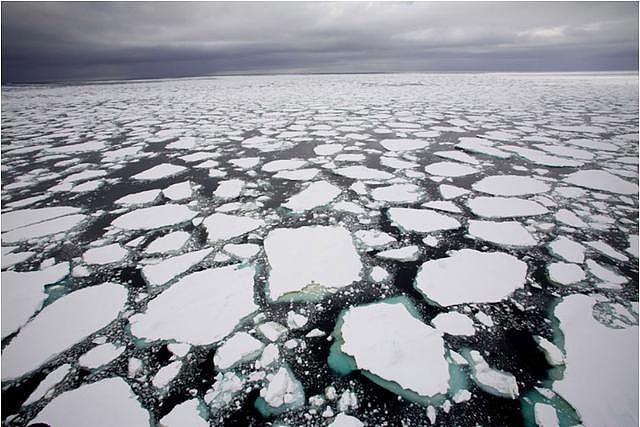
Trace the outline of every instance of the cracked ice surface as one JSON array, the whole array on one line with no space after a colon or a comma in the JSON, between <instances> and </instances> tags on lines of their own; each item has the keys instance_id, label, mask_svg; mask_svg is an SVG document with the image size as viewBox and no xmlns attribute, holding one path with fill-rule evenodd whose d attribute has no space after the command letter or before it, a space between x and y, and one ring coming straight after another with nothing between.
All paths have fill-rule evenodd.
<instances>
[{"instance_id":1,"label":"cracked ice surface","mask_svg":"<svg viewBox=\"0 0 640 427\"><path fill-rule=\"evenodd\" d=\"M220 76L215 78L6 87L2 88L2 331L3 425L26 426L38 419L58 425L99 424L101 413L93 398L113 400L123 413L140 410L144 418L117 419L117 424L290 425L511 425L558 421L560 425L637 425L632 401L637 399L637 357L629 352L638 321L638 87L636 74L577 74ZM375 374L335 351L342 326L360 359L370 357ZM383 307L395 298L405 299L403 315L389 316ZM359 314L359 329L339 319L346 313ZM86 406L86 419L68 416ZM590 304L575 302L583 294ZM424 355L434 358L433 370Z\"/></svg>"}]
</instances>

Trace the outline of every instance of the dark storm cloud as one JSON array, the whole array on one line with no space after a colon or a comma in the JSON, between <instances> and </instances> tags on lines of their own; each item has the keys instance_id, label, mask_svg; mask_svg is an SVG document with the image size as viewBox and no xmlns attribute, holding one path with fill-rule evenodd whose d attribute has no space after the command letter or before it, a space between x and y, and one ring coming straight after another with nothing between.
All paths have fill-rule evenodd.
<instances>
[{"instance_id":1,"label":"dark storm cloud","mask_svg":"<svg viewBox=\"0 0 640 427\"><path fill-rule=\"evenodd\" d=\"M546 71L621 70L638 68L638 4L633 3L263 3L38 3L2 2L2 78L3 82L191 76L227 73L302 72L470 71Z\"/></svg>"}]
</instances>

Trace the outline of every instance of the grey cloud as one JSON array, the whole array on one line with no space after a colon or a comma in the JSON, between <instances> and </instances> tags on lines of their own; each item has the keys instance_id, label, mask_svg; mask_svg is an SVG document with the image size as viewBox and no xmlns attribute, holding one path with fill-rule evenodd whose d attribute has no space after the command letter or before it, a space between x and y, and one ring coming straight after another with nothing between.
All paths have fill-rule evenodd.
<instances>
[{"instance_id":1,"label":"grey cloud","mask_svg":"<svg viewBox=\"0 0 640 427\"><path fill-rule=\"evenodd\" d=\"M2 82L93 79L194 76L221 73L294 72L492 71L557 71L638 69L638 3L565 3L547 2L525 3L227 3L74 3L2 2Z\"/></svg>"}]
</instances>

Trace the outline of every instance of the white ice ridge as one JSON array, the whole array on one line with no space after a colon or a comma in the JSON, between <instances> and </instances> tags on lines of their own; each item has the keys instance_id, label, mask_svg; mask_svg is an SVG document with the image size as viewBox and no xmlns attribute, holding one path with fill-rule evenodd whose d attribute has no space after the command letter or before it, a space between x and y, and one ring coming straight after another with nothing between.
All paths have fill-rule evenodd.
<instances>
[{"instance_id":1,"label":"white ice ridge","mask_svg":"<svg viewBox=\"0 0 640 427\"><path fill-rule=\"evenodd\" d=\"M59 299L47 306L33 319L23 327L17 335L2 352L2 380L16 379L27 373L36 369L51 358L72 346L92 333L102 328L117 318L118 314L124 307L127 296L127 290L122 286L111 283L105 283L100 285L87 287L73 292Z\"/></svg>"},{"instance_id":2,"label":"white ice ridge","mask_svg":"<svg viewBox=\"0 0 640 427\"><path fill-rule=\"evenodd\" d=\"M264 240L264 247L271 269L269 279L269 285L268 295L273 301L288 293L301 291L309 285L314 284L327 288L338 288L346 286L360 279L362 264L354 246L350 233L342 227L324 226L305 226L297 228L280 228L272 230Z\"/></svg>"},{"instance_id":3,"label":"white ice ridge","mask_svg":"<svg viewBox=\"0 0 640 427\"><path fill-rule=\"evenodd\" d=\"M395 383L404 389L412 391L418 395L428 397L446 393L449 386L449 368L445 356L444 341L440 332L415 318L402 302L381 302L350 308L343 316L343 323L339 333L343 341L340 347L341 352L354 358L358 368L366 371L386 381Z\"/></svg>"},{"instance_id":4,"label":"white ice ridge","mask_svg":"<svg viewBox=\"0 0 640 427\"><path fill-rule=\"evenodd\" d=\"M148 341L163 339L187 343L194 345L205 345L217 342L231 332L241 319L253 312L257 307L253 300L253 285L254 267L241 268L226 266L197 272L187 275L149 302L146 311L130 318L132 334Z\"/></svg>"},{"instance_id":5,"label":"white ice ridge","mask_svg":"<svg viewBox=\"0 0 640 427\"><path fill-rule=\"evenodd\" d=\"M448 306L466 303L498 302L507 297L515 290L524 286L527 270L527 264L506 253L498 252L481 252L470 249L464 249L457 251L451 251L448 257L425 262L419 269L414 286L430 300L442 306Z\"/></svg>"}]
</instances>

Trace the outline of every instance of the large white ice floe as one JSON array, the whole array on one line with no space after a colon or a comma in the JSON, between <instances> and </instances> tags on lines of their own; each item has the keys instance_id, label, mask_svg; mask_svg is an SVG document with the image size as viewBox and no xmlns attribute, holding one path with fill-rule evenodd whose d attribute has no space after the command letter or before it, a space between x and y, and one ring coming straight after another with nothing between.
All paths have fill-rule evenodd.
<instances>
[{"instance_id":1,"label":"large white ice floe","mask_svg":"<svg viewBox=\"0 0 640 427\"><path fill-rule=\"evenodd\" d=\"M158 189L153 189L140 192L134 193L129 194L118 199L114 203L125 206L132 206L148 204L152 203L157 200L162 190Z\"/></svg>"},{"instance_id":2,"label":"large white ice floe","mask_svg":"<svg viewBox=\"0 0 640 427\"><path fill-rule=\"evenodd\" d=\"M187 170L187 168L183 166L176 165L165 163L158 165L132 176L133 179L146 181L157 180L177 175Z\"/></svg>"},{"instance_id":3,"label":"large white ice floe","mask_svg":"<svg viewBox=\"0 0 640 427\"><path fill-rule=\"evenodd\" d=\"M83 260L90 265L105 265L123 260L128 255L128 251L117 243L88 249L83 255Z\"/></svg>"},{"instance_id":4,"label":"large white ice floe","mask_svg":"<svg viewBox=\"0 0 640 427\"><path fill-rule=\"evenodd\" d=\"M473 174L479 172L479 170L473 167L454 162L444 161L430 164L425 167L425 171L430 174L433 175L448 177L458 177Z\"/></svg>"},{"instance_id":5,"label":"large white ice floe","mask_svg":"<svg viewBox=\"0 0 640 427\"><path fill-rule=\"evenodd\" d=\"M82 427L87 426L98 427L127 426L137 426L150 425L150 414L142 407L128 384L120 378L108 378L92 383L83 385L76 389L65 392L55 398L33 419L31 423L45 423L52 426Z\"/></svg>"},{"instance_id":6,"label":"large white ice floe","mask_svg":"<svg viewBox=\"0 0 640 427\"><path fill-rule=\"evenodd\" d=\"M519 222L513 221L498 222L492 221L482 221L470 220L468 231L473 237L501 245L521 247L532 246L538 244L535 239Z\"/></svg>"},{"instance_id":7,"label":"large white ice floe","mask_svg":"<svg viewBox=\"0 0 640 427\"><path fill-rule=\"evenodd\" d=\"M368 249L374 249L381 248L390 244L396 241L394 237L388 234L378 230L374 229L368 229L366 230L359 230L354 233L354 236L357 242L361 244Z\"/></svg>"},{"instance_id":8,"label":"large white ice floe","mask_svg":"<svg viewBox=\"0 0 640 427\"><path fill-rule=\"evenodd\" d=\"M608 244L600 240L596 241L589 241L583 242L588 246L592 248L610 258L619 261L625 262L629 260L629 257L623 253L617 250Z\"/></svg>"},{"instance_id":9,"label":"large white ice floe","mask_svg":"<svg viewBox=\"0 0 640 427\"><path fill-rule=\"evenodd\" d=\"M514 175L496 175L486 177L478 181L472 185L474 190L498 196L517 196L531 194L543 193L549 191L550 186L546 183L530 177Z\"/></svg>"},{"instance_id":10,"label":"large white ice floe","mask_svg":"<svg viewBox=\"0 0 640 427\"><path fill-rule=\"evenodd\" d=\"M550 280L555 283L562 285L570 285L585 280L586 276L581 267L576 264L561 262L555 262L547 265L547 272Z\"/></svg>"},{"instance_id":11,"label":"large white ice floe","mask_svg":"<svg viewBox=\"0 0 640 427\"><path fill-rule=\"evenodd\" d=\"M488 393L507 398L516 399L519 394L519 389L515 377L509 373L491 368L478 351L473 350L469 352L469 361L473 369L472 378L480 388Z\"/></svg>"},{"instance_id":12,"label":"large white ice floe","mask_svg":"<svg viewBox=\"0 0 640 427\"><path fill-rule=\"evenodd\" d=\"M111 222L115 227L127 230L148 230L180 224L191 220L199 214L191 210L187 206L175 204L163 204L165 205L153 206L134 210L116 218Z\"/></svg>"},{"instance_id":13,"label":"large white ice floe","mask_svg":"<svg viewBox=\"0 0 640 427\"><path fill-rule=\"evenodd\" d=\"M468 200L468 205L472 212L477 215L488 218L506 218L511 217L534 216L540 215L548 213L548 209L536 202L531 200L527 200L513 197L490 197L480 196Z\"/></svg>"},{"instance_id":14,"label":"large white ice floe","mask_svg":"<svg viewBox=\"0 0 640 427\"><path fill-rule=\"evenodd\" d=\"M218 370L225 370L230 368L239 363L245 362L256 358L263 352L264 344L245 332L240 332L235 334L227 340L217 349L213 359L215 366Z\"/></svg>"},{"instance_id":15,"label":"large white ice floe","mask_svg":"<svg viewBox=\"0 0 640 427\"><path fill-rule=\"evenodd\" d=\"M326 181L317 181L310 184L303 190L289 198L289 200L285 203L282 206L295 212L303 212L317 207L326 205L336 198L341 192L340 188Z\"/></svg>"},{"instance_id":16,"label":"large white ice floe","mask_svg":"<svg viewBox=\"0 0 640 427\"><path fill-rule=\"evenodd\" d=\"M90 369L98 368L114 360L124 352L125 347L117 347L111 343L104 343L93 348L83 355L78 360L78 364L83 367Z\"/></svg>"},{"instance_id":17,"label":"large white ice floe","mask_svg":"<svg viewBox=\"0 0 640 427\"><path fill-rule=\"evenodd\" d=\"M203 224L207 231L209 241L214 242L230 239L245 234L258 228L265 224L264 220L241 216L237 216L219 213L214 213L206 218L203 222Z\"/></svg>"},{"instance_id":18,"label":"large white ice floe","mask_svg":"<svg viewBox=\"0 0 640 427\"><path fill-rule=\"evenodd\" d=\"M451 312L441 313L436 316L431 322L435 328L444 333L455 335L470 336L475 334L475 329L473 324L473 320L464 314L453 311Z\"/></svg>"},{"instance_id":19,"label":"large white ice floe","mask_svg":"<svg viewBox=\"0 0 640 427\"><path fill-rule=\"evenodd\" d=\"M194 266L198 264L212 252L214 248L207 248L201 250L190 252L165 259L155 264L149 264L142 268L142 275L149 285L154 286L160 286L170 281L175 277L185 272Z\"/></svg>"},{"instance_id":20,"label":"large white ice floe","mask_svg":"<svg viewBox=\"0 0 640 427\"><path fill-rule=\"evenodd\" d=\"M394 208L389 209L387 214L392 224L404 231L412 232L426 233L443 230L458 229L461 225L458 220L449 216L427 209L399 208Z\"/></svg>"},{"instance_id":21,"label":"large white ice floe","mask_svg":"<svg viewBox=\"0 0 640 427\"><path fill-rule=\"evenodd\" d=\"M617 176L602 170L581 170L567 176L564 181L577 186L597 190L605 191L618 194L638 194L638 184L626 181Z\"/></svg>"},{"instance_id":22,"label":"large white ice floe","mask_svg":"<svg viewBox=\"0 0 640 427\"><path fill-rule=\"evenodd\" d=\"M324 226L304 226L299 228L281 228L272 230L265 239L264 247L271 269L269 276L269 285L268 294L271 299L275 300L289 293L302 291L311 284L325 288L340 288L346 286L360 279L362 264L354 246L353 240L349 232L342 227Z\"/></svg>"},{"instance_id":23,"label":"large white ice floe","mask_svg":"<svg viewBox=\"0 0 640 427\"><path fill-rule=\"evenodd\" d=\"M449 386L449 367L445 357L444 341L440 332L416 318L412 312L415 310L407 300L400 298L392 300L350 308L342 315L334 332L335 342L332 348L329 362L332 367L339 371L343 370L345 362L341 360L346 356L353 359L354 365L351 369L358 368L378 384L414 401L447 393Z\"/></svg>"},{"instance_id":24,"label":"large white ice floe","mask_svg":"<svg viewBox=\"0 0 640 427\"><path fill-rule=\"evenodd\" d=\"M556 306L554 313L559 322L560 329L564 337L564 348L566 356L566 367L563 379L554 382L553 389L571 404L577 412L585 426L627 426L638 425L638 333L638 325L620 329L607 327L594 319L592 312L596 301L594 297L578 294L565 297L562 302Z\"/></svg>"},{"instance_id":25,"label":"large white ice floe","mask_svg":"<svg viewBox=\"0 0 640 427\"><path fill-rule=\"evenodd\" d=\"M231 199L238 197L241 193L246 184L243 180L237 179L230 179L232 180L221 181L216 189L213 194L216 197L221 198L226 200Z\"/></svg>"},{"instance_id":26,"label":"large white ice floe","mask_svg":"<svg viewBox=\"0 0 640 427\"><path fill-rule=\"evenodd\" d=\"M339 413L334 419L327 427L363 427L364 425L359 419L353 416L347 415L343 413Z\"/></svg>"},{"instance_id":27,"label":"large white ice floe","mask_svg":"<svg viewBox=\"0 0 640 427\"><path fill-rule=\"evenodd\" d=\"M1 282L2 308L1 313L2 339L17 330L41 307L47 297L45 291L45 285L56 283L65 278L69 273L69 263L63 262L38 271L20 272L9 271L1 273Z\"/></svg>"},{"instance_id":28,"label":"large white ice floe","mask_svg":"<svg viewBox=\"0 0 640 427\"><path fill-rule=\"evenodd\" d=\"M390 151L406 151L417 150L426 148L430 144L428 141L419 139L384 139L379 142L384 148Z\"/></svg>"},{"instance_id":29,"label":"large white ice floe","mask_svg":"<svg viewBox=\"0 0 640 427\"><path fill-rule=\"evenodd\" d=\"M71 364L64 364L59 367L47 375L44 380L42 380L38 386L29 396L22 406L28 405L39 400L46 395L49 396L53 391L57 384L61 382L71 370Z\"/></svg>"},{"instance_id":30,"label":"large white ice floe","mask_svg":"<svg viewBox=\"0 0 640 427\"><path fill-rule=\"evenodd\" d=\"M35 238L39 238L69 231L83 222L88 217L83 214L72 214L45 221L32 224L3 233L1 237L3 243L16 243Z\"/></svg>"},{"instance_id":31,"label":"large white ice floe","mask_svg":"<svg viewBox=\"0 0 640 427\"><path fill-rule=\"evenodd\" d=\"M203 345L215 343L230 333L241 319L253 312L257 307L253 300L253 281L254 271L252 267L238 268L234 265L197 272L187 275L149 302L146 311L130 318L132 335L151 341L161 339L172 340L197 345Z\"/></svg>"},{"instance_id":32,"label":"large white ice floe","mask_svg":"<svg viewBox=\"0 0 640 427\"><path fill-rule=\"evenodd\" d=\"M429 261L422 264L415 279L415 287L430 300L442 306L448 306L465 303L497 302L509 296L513 291L524 286L527 270L527 264L506 253L498 252L481 252L470 249L463 249L458 251L452 251L448 257Z\"/></svg>"},{"instance_id":33,"label":"large white ice floe","mask_svg":"<svg viewBox=\"0 0 640 427\"><path fill-rule=\"evenodd\" d=\"M189 181L184 181L177 183L173 184L162 190L163 195L169 199L175 201L179 201L188 199L192 197L193 190Z\"/></svg>"},{"instance_id":34,"label":"large white ice floe","mask_svg":"<svg viewBox=\"0 0 640 427\"><path fill-rule=\"evenodd\" d=\"M68 215L81 213L81 209L67 206L55 206L57 207L33 208L17 210L4 213L1 214L0 220L2 232L4 232L49 220Z\"/></svg>"},{"instance_id":35,"label":"large white ice floe","mask_svg":"<svg viewBox=\"0 0 640 427\"><path fill-rule=\"evenodd\" d=\"M289 170L298 169L307 164L307 160L295 159L285 159L281 160L274 160L266 163L260 168L266 172L276 172L284 170Z\"/></svg>"},{"instance_id":36,"label":"large white ice floe","mask_svg":"<svg viewBox=\"0 0 640 427\"><path fill-rule=\"evenodd\" d=\"M210 424L201 417L198 405L198 398L193 398L177 405L166 415L160 419L159 424L160 427L183 427L187 426L192 427L206 427Z\"/></svg>"},{"instance_id":37,"label":"large white ice floe","mask_svg":"<svg viewBox=\"0 0 640 427\"><path fill-rule=\"evenodd\" d=\"M548 245L551 252L555 255L564 259L569 262L581 264L584 262L584 253L586 249L583 245L572 240L564 236L560 236Z\"/></svg>"},{"instance_id":38,"label":"large white ice floe","mask_svg":"<svg viewBox=\"0 0 640 427\"><path fill-rule=\"evenodd\" d=\"M340 175L350 178L354 179L373 180L387 180L393 178L393 175L387 172L358 165L359 166L350 166L336 169L334 172Z\"/></svg>"},{"instance_id":39,"label":"large white ice floe","mask_svg":"<svg viewBox=\"0 0 640 427\"><path fill-rule=\"evenodd\" d=\"M119 313L124 307L127 296L127 290L122 286L111 283L105 283L100 285L87 287L73 292L57 300L43 309L39 314L23 327L2 353L2 380L15 379L38 368L50 359L116 319Z\"/></svg>"},{"instance_id":40,"label":"large white ice floe","mask_svg":"<svg viewBox=\"0 0 640 427\"><path fill-rule=\"evenodd\" d=\"M376 256L380 258L399 261L405 262L414 261L418 259L420 251L418 245L411 245L400 248L390 249L383 251L377 253Z\"/></svg>"},{"instance_id":41,"label":"large white ice floe","mask_svg":"<svg viewBox=\"0 0 640 427\"><path fill-rule=\"evenodd\" d=\"M180 250L190 237L190 233L183 231L175 231L154 240L147 246L144 252L149 254L160 253L166 253Z\"/></svg>"},{"instance_id":42,"label":"large white ice floe","mask_svg":"<svg viewBox=\"0 0 640 427\"><path fill-rule=\"evenodd\" d=\"M374 188L371 192L371 196L376 200L390 202L413 203L419 201L422 197L421 188L414 184L393 184L395 185Z\"/></svg>"}]
</instances>

